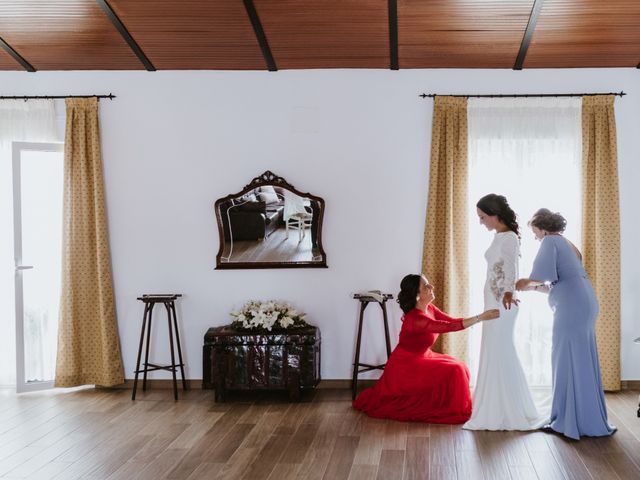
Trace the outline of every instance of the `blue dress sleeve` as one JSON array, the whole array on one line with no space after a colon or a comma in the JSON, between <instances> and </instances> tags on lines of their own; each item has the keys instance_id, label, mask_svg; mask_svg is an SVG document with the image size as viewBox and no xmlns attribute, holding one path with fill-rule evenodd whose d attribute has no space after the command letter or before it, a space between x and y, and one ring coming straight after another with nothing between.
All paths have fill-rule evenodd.
<instances>
[{"instance_id":1,"label":"blue dress sleeve","mask_svg":"<svg viewBox=\"0 0 640 480\"><path fill-rule=\"evenodd\" d=\"M557 248L554 242L548 237L546 237L542 240L540 248L534 261L533 268L529 278L535 280L552 283L558 280L557 267Z\"/></svg>"}]
</instances>

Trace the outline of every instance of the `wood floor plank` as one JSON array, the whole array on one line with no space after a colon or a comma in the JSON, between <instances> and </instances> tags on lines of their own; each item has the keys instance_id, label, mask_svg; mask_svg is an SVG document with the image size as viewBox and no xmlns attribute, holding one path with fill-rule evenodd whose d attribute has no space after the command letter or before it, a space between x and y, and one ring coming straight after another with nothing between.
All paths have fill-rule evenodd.
<instances>
[{"instance_id":1,"label":"wood floor plank","mask_svg":"<svg viewBox=\"0 0 640 480\"><path fill-rule=\"evenodd\" d=\"M377 473L378 467L371 465L353 465L351 470L349 474L348 480L376 480Z\"/></svg>"},{"instance_id":2,"label":"wood floor plank","mask_svg":"<svg viewBox=\"0 0 640 480\"><path fill-rule=\"evenodd\" d=\"M203 461L207 461L208 458L217 447L236 425L238 421L249 408L247 404L240 404L236 408L225 411L209 429L192 444L187 453L173 469L168 473L167 478L174 479L180 479L188 477ZM252 429L253 425L244 425L244 429ZM245 436L243 435L240 441L244 440ZM174 448L175 442L170 445Z\"/></svg>"},{"instance_id":3,"label":"wood floor plank","mask_svg":"<svg viewBox=\"0 0 640 480\"><path fill-rule=\"evenodd\" d=\"M207 462L216 463L226 463L243 442L248 434L255 426L251 424L235 424L213 450L208 450L205 454L205 458Z\"/></svg>"},{"instance_id":4,"label":"wood floor plank","mask_svg":"<svg viewBox=\"0 0 640 480\"><path fill-rule=\"evenodd\" d=\"M616 445L625 452L638 468L640 468L640 448L638 448L638 440L626 426L624 422L611 410L609 412L609 421L618 428L617 432L609 438L612 439L607 443ZM607 438L606 436L603 440Z\"/></svg>"},{"instance_id":5,"label":"wood floor plank","mask_svg":"<svg viewBox=\"0 0 640 480\"><path fill-rule=\"evenodd\" d=\"M32 447L38 449L38 453L15 468L7 474L11 477L24 478L32 475L36 472L74 446L82 442L87 440L87 436L78 434L74 435L72 434L63 438L57 443L51 446L43 447L36 445L32 445Z\"/></svg>"},{"instance_id":6,"label":"wood floor plank","mask_svg":"<svg viewBox=\"0 0 640 480\"><path fill-rule=\"evenodd\" d=\"M425 436L409 436L407 439L407 446L405 454L405 458L403 472L403 480L424 480L429 479L429 461L430 457L429 448L429 442L430 438Z\"/></svg>"},{"instance_id":7,"label":"wood floor plank","mask_svg":"<svg viewBox=\"0 0 640 480\"><path fill-rule=\"evenodd\" d=\"M40 452L40 449L37 447L26 447L21 449L17 452L7 457L0 461L0 477L6 475L13 470L17 468L21 465L28 461Z\"/></svg>"},{"instance_id":8,"label":"wood floor plank","mask_svg":"<svg viewBox=\"0 0 640 480\"><path fill-rule=\"evenodd\" d=\"M154 480L166 478L166 473L172 470L175 465L186 455L187 451L186 449L167 449L153 461L148 464L139 474L135 476L135 480Z\"/></svg>"},{"instance_id":9,"label":"wood floor plank","mask_svg":"<svg viewBox=\"0 0 640 480\"><path fill-rule=\"evenodd\" d=\"M637 416L637 411L638 407L636 402L637 398L633 398L626 392L617 392L614 394L610 394L607 399L607 405L612 412L634 437L640 442L640 420Z\"/></svg>"},{"instance_id":10,"label":"wood floor plank","mask_svg":"<svg viewBox=\"0 0 640 480\"><path fill-rule=\"evenodd\" d=\"M149 463L145 462L141 462L130 459L107 477L106 476L106 480L130 480L137 479L140 473L148 467Z\"/></svg>"},{"instance_id":11,"label":"wood floor plank","mask_svg":"<svg viewBox=\"0 0 640 480\"><path fill-rule=\"evenodd\" d=\"M547 442L556 461L562 470L565 477L570 480L587 480L593 478L572 444L578 442L553 434L546 435Z\"/></svg>"},{"instance_id":12,"label":"wood floor plank","mask_svg":"<svg viewBox=\"0 0 640 480\"><path fill-rule=\"evenodd\" d=\"M349 476L354 460L356 454L356 450L358 446L359 438L354 436L339 436L336 440L327 468L324 474L323 478L329 480L346 480Z\"/></svg>"},{"instance_id":13,"label":"wood floor plank","mask_svg":"<svg viewBox=\"0 0 640 480\"><path fill-rule=\"evenodd\" d=\"M476 431L475 435L479 438L478 449L484 474L488 478L498 480L509 479L510 475L504 447L506 441L504 437L504 432L484 431Z\"/></svg>"},{"instance_id":14,"label":"wood floor plank","mask_svg":"<svg viewBox=\"0 0 640 480\"><path fill-rule=\"evenodd\" d=\"M70 463L60 462L50 462L43 467L27 477L26 476L27 480L49 480L54 478L61 474L65 470L71 465Z\"/></svg>"},{"instance_id":15,"label":"wood floor plank","mask_svg":"<svg viewBox=\"0 0 640 480\"><path fill-rule=\"evenodd\" d=\"M455 466L456 462L455 455L454 438L451 425L435 425L431 425L430 434L429 455L430 453L430 465L432 466L436 465L441 466L451 467L455 470Z\"/></svg>"},{"instance_id":16,"label":"wood floor plank","mask_svg":"<svg viewBox=\"0 0 640 480\"><path fill-rule=\"evenodd\" d=\"M295 480L299 477L299 473L301 466L300 464L284 463L277 463L267 479L268 480Z\"/></svg>"},{"instance_id":17,"label":"wood floor plank","mask_svg":"<svg viewBox=\"0 0 640 480\"><path fill-rule=\"evenodd\" d=\"M448 466L444 465L430 465L430 478L436 480L457 480L457 475L455 467Z\"/></svg>"},{"instance_id":18,"label":"wood floor plank","mask_svg":"<svg viewBox=\"0 0 640 480\"><path fill-rule=\"evenodd\" d=\"M423 422L407 422L407 436L430 437L430 424Z\"/></svg>"},{"instance_id":19,"label":"wood floor plank","mask_svg":"<svg viewBox=\"0 0 640 480\"><path fill-rule=\"evenodd\" d=\"M464 429L460 426L456 426L452 428L452 434L454 445L454 449L457 451L463 450L468 451L478 451L478 439L474 432L474 431Z\"/></svg>"},{"instance_id":20,"label":"wood floor plank","mask_svg":"<svg viewBox=\"0 0 640 480\"><path fill-rule=\"evenodd\" d=\"M237 480L243 478L246 472L259 453L261 449L252 447L248 448L244 447L240 447L229 460L219 472L217 476L212 478L228 480ZM205 478L209 479L213 476L206 476Z\"/></svg>"},{"instance_id":21,"label":"wood floor plank","mask_svg":"<svg viewBox=\"0 0 640 480\"><path fill-rule=\"evenodd\" d=\"M324 414L320 419L320 426L303 462L300 470L302 479L309 480L315 480L323 478L325 472L332 455L333 450L341 428L345 420L345 416L341 414Z\"/></svg>"},{"instance_id":22,"label":"wood floor plank","mask_svg":"<svg viewBox=\"0 0 640 480\"><path fill-rule=\"evenodd\" d=\"M573 446L588 470L592 478L600 480L621 480L610 463L609 461L611 449L608 453L603 447L602 439L584 438L577 442ZM619 451L626 456L622 450Z\"/></svg>"},{"instance_id":23,"label":"wood floor plank","mask_svg":"<svg viewBox=\"0 0 640 480\"><path fill-rule=\"evenodd\" d=\"M125 442L120 442L120 447L113 444L107 445L108 453L104 459L100 461L97 467L89 471L84 477L90 479L102 479L107 477L114 472L135 455L147 443L153 438L151 436L135 435Z\"/></svg>"},{"instance_id":24,"label":"wood floor plank","mask_svg":"<svg viewBox=\"0 0 640 480\"><path fill-rule=\"evenodd\" d=\"M554 456L550 450L544 451L534 450L528 452L532 460L536 474L540 480L567 480L563 472L563 471L557 463Z\"/></svg>"},{"instance_id":25,"label":"wood floor plank","mask_svg":"<svg viewBox=\"0 0 640 480\"><path fill-rule=\"evenodd\" d=\"M383 449L388 450L406 450L407 435L408 429L408 422L394 422L386 421L383 436Z\"/></svg>"},{"instance_id":26,"label":"wood floor plank","mask_svg":"<svg viewBox=\"0 0 640 480\"><path fill-rule=\"evenodd\" d=\"M456 462L456 468L457 478L460 480L484 480L483 467L479 452L475 450L465 450L456 448L455 454Z\"/></svg>"},{"instance_id":27,"label":"wood floor plank","mask_svg":"<svg viewBox=\"0 0 640 480\"><path fill-rule=\"evenodd\" d=\"M241 445L245 448L254 448L261 449L279 425L287 412L279 411L266 411L262 417L258 421L245 440Z\"/></svg>"},{"instance_id":28,"label":"wood floor plank","mask_svg":"<svg viewBox=\"0 0 640 480\"><path fill-rule=\"evenodd\" d=\"M535 470L533 466L513 465L509 465L509 470L512 480L538 480Z\"/></svg>"},{"instance_id":29,"label":"wood floor plank","mask_svg":"<svg viewBox=\"0 0 640 480\"><path fill-rule=\"evenodd\" d=\"M503 450L506 460L508 466L514 466L533 467L532 463L525 444L524 437L529 434L527 432L513 431L503 431L505 432L500 432L502 437L500 442L500 446Z\"/></svg>"},{"instance_id":30,"label":"wood floor plank","mask_svg":"<svg viewBox=\"0 0 640 480\"><path fill-rule=\"evenodd\" d=\"M363 425L363 428L359 436L359 440L356 451L353 463L357 465L379 465L380 459L384 444L384 434L386 421L380 419L370 418L368 416Z\"/></svg>"},{"instance_id":31,"label":"wood floor plank","mask_svg":"<svg viewBox=\"0 0 640 480\"><path fill-rule=\"evenodd\" d=\"M636 464L629 457L626 453L620 452L613 452L608 454L609 461L616 475L623 480L635 478L636 479L640 478L640 470Z\"/></svg>"},{"instance_id":32,"label":"wood floor plank","mask_svg":"<svg viewBox=\"0 0 640 480\"><path fill-rule=\"evenodd\" d=\"M148 463L152 461L172 444L189 426L186 424L170 424L165 426L164 430L158 432L153 436L151 441L146 444L132 459L132 461L143 463Z\"/></svg>"},{"instance_id":33,"label":"wood floor plank","mask_svg":"<svg viewBox=\"0 0 640 480\"><path fill-rule=\"evenodd\" d=\"M381 455L380 462L377 473L377 480L402 480L403 474L405 451L403 450L391 450L383 449Z\"/></svg>"},{"instance_id":34,"label":"wood floor plank","mask_svg":"<svg viewBox=\"0 0 640 480\"><path fill-rule=\"evenodd\" d=\"M224 478L219 476L226 466L226 464L217 464L215 463L203 462L188 476L186 480L208 480L218 478Z\"/></svg>"},{"instance_id":35,"label":"wood floor plank","mask_svg":"<svg viewBox=\"0 0 640 480\"><path fill-rule=\"evenodd\" d=\"M250 466L247 471L243 474L243 478L249 480L264 479L268 478L272 471L285 453L282 447L289 442L291 436L285 435L272 435Z\"/></svg>"},{"instance_id":36,"label":"wood floor plank","mask_svg":"<svg viewBox=\"0 0 640 480\"><path fill-rule=\"evenodd\" d=\"M281 462L285 464L301 464L304 460L309 449L314 440L319 429L319 424L308 424L304 423L299 425L286 448L286 455L282 458Z\"/></svg>"}]
</instances>

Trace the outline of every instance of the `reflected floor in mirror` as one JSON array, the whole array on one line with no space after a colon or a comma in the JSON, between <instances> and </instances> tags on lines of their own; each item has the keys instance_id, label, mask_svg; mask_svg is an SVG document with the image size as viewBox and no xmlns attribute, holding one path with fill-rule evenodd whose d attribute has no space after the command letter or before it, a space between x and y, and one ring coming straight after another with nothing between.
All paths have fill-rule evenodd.
<instances>
[{"instance_id":1,"label":"reflected floor in mirror","mask_svg":"<svg viewBox=\"0 0 640 480\"><path fill-rule=\"evenodd\" d=\"M242 240L233 242L233 249L229 263L240 262L308 262L321 260L320 254L315 252L312 248L312 240L308 230L301 240L298 230L289 230L287 239L287 231L283 225L274 231L265 240ZM223 253L223 260L226 264L230 249L229 245L225 245Z\"/></svg>"}]
</instances>

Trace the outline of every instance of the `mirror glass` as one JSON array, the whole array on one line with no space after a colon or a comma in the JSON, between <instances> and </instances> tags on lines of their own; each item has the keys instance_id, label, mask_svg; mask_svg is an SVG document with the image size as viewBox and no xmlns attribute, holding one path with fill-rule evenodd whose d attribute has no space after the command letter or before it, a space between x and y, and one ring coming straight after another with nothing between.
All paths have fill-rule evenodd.
<instances>
[{"instance_id":1,"label":"mirror glass","mask_svg":"<svg viewBox=\"0 0 640 480\"><path fill-rule=\"evenodd\" d=\"M217 268L279 268L302 267L326 267L326 256L322 247L322 222L324 215L324 199L308 193L301 193L283 179L268 171L257 177L240 192L228 195L216 201L215 211L218 222L220 241L220 248L217 258Z\"/></svg>"}]
</instances>

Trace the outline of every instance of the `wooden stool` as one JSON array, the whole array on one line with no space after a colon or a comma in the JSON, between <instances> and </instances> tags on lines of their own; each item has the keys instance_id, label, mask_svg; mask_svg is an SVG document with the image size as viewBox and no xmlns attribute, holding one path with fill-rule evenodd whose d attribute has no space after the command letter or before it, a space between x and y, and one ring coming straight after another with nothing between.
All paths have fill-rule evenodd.
<instances>
[{"instance_id":1,"label":"wooden stool","mask_svg":"<svg viewBox=\"0 0 640 480\"><path fill-rule=\"evenodd\" d=\"M358 374L368 371L376 369L384 370L386 363L378 365L371 365L359 362L360 356L361 340L363 324L364 311L369 303L377 303L382 308L387 355L387 360L391 354L391 350L386 307L386 301L394 297L390 294L385 294L375 291L370 293L368 292L354 294L353 298L360 301L360 309L355 357L353 365L352 388L352 399L356 399L357 389ZM361 369L359 367L366 367Z\"/></svg>"},{"instance_id":2,"label":"wooden stool","mask_svg":"<svg viewBox=\"0 0 640 480\"><path fill-rule=\"evenodd\" d=\"M146 391L147 372L158 370L167 370L172 372L173 378L173 388L175 400L178 400L178 396L176 374L177 367L180 367L182 378L183 390L187 390L187 385L185 380L179 335L175 306L175 300L183 295L179 294L146 294L136 299L145 303L140 340L135 373L135 377L132 395L132 400L135 400L139 373L143 372L143 379L142 390ZM160 365L149 363L150 334L152 323L152 312L156 303L163 303L166 309L168 317L168 327L171 358L171 365ZM145 334L146 328L146 338L145 359L142 370L140 367L141 356ZM175 330L175 335L178 353L179 363L175 363L174 345L173 334Z\"/></svg>"}]
</instances>

